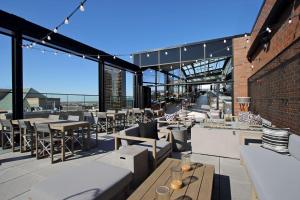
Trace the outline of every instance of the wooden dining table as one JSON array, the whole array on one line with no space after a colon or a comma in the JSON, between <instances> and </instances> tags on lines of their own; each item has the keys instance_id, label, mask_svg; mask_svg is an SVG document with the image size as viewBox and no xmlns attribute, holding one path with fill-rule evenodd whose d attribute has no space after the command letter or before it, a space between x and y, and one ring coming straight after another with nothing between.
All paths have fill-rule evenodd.
<instances>
[{"instance_id":1,"label":"wooden dining table","mask_svg":"<svg viewBox=\"0 0 300 200\"><path fill-rule=\"evenodd\" d=\"M21 120L30 122L31 126L34 126L34 124L48 123L50 127L50 129L54 130L61 134L62 138L61 141L62 145L61 152L61 160L65 162L65 138L66 134L71 136L72 138L74 135L74 131L79 129L80 128L87 128L87 137L86 148L90 150L90 142L91 138L90 129L90 125L88 122L84 121L80 121L60 120L55 120L47 118L30 118L26 119L21 119ZM12 124L17 125L19 120L12 120Z\"/></svg>"}]
</instances>

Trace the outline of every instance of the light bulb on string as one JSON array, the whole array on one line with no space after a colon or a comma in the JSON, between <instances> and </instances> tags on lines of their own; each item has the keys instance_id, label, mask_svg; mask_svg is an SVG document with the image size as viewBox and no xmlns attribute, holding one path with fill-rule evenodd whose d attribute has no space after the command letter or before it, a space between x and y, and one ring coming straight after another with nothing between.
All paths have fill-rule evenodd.
<instances>
[{"instance_id":1,"label":"light bulb on string","mask_svg":"<svg viewBox=\"0 0 300 200\"><path fill-rule=\"evenodd\" d=\"M116 56L113 56L113 59L116 59Z\"/></svg>"},{"instance_id":2,"label":"light bulb on string","mask_svg":"<svg viewBox=\"0 0 300 200\"><path fill-rule=\"evenodd\" d=\"M45 52L44 48L41 52L44 54Z\"/></svg>"},{"instance_id":3,"label":"light bulb on string","mask_svg":"<svg viewBox=\"0 0 300 200\"><path fill-rule=\"evenodd\" d=\"M82 58L85 59L85 55L83 53Z\"/></svg>"},{"instance_id":4,"label":"light bulb on string","mask_svg":"<svg viewBox=\"0 0 300 200\"><path fill-rule=\"evenodd\" d=\"M45 40L42 40L42 43L45 44L46 44Z\"/></svg>"},{"instance_id":5,"label":"light bulb on string","mask_svg":"<svg viewBox=\"0 0 300 200\"><path fill-rule=\"evenodd\" d=\"M97 59L100 59L100 55L97 55Z\"/></svg>"},{"instance_id":6,"label":"light bulb on string","mask_svg":"<svg viewBox=\"0 0 300 200\"><path fill-rule=\"evenodd\" d=\"M227 51L231 50L229 49L231 48L227 47Z\"/></svg>"},{"instance_id":7,"label":"light bulb on string","mask_svg":"<svg viewBox=\"0 0 300 200\"><path fill-rule=\"evenodd\" d=\"M130 59L132 59L132 55L130 55Z\"/></svg>"},{"instance_id":8,"label":"light bulb on string","mask_svg":"<svg viewBox=\"0 0 300 200\"><path fill-rule=\"evenodd\" d=\"M56 33L58 32L58 28L56 28L58 27L54 28L53 32Z\"/></svg>"},{"instance_id":9,"label":"light bulb on string","mask_svg":"<svg viewBox=\"0 0 300 200\"><path fill-rule=\"evenodd\" d=\"M249 43L249 39L246 39L246 43Z\"/></svg>"},{"instance_id":10,"label":"light bulb on string","mask_svg":"<svg viewBox=\"0 0 300 200\"><path fill-rule=\"evenodd\" d=\"M206 44L203 44L204 49L206 46Z\"/></svg>"},{"instance_id":11,"label":"light bulb on string","mask_svg":"<svg viewBox=\"0 0 300 200\"><path fill-rule=\"evenodd\" d=\"M47 37L47 41L48 39L50 42L51 38L49 34Z\"/></svg>"},{"instance_id":12,"label":"light bulb on string","mask_svg":"<svg viewBox=\"0 0 300 200\"><path fill-rule=\"evenodd\" d=\"M34 46L36 46L36 43L34 42L31 44Z\"/></svg>"},{"instance_id":13,"label":"light bulb on string","mask_svg":"<svg viewBox=\"0 0 300 200\"><path fill-rule=\"evenodd\" d=\"M84 12L85 10L83 3L82 2L79 8L81 12Z\"/></svg>"},{"instance_id":14,"label":"light bulb on string","mask_svg":"<svg viewBox=\"0 0 300 200\"><path fill-rule=\"evenodd\" d=\"M68 57L71 57L71 54L68 54Z\"/></svg>"},{"instance_id":15,"label":"light bulb on string","mask_svg":"<svg viewBox=\"0 0 300 200\"><path fill-rule=\"evenodd\" d=\"M185 53L187 50L187 48L185 46L184 49Z\"/></svg>"},{"instance_id":16,"label":"light bulb on string","mask_svg":"<svg viewBox=\"0 0 300 200\"><path fill-rule=\"evenodd\" d=\"M223 42L226 43L227 42L225 38Z\"/></svg>"},{"instance_id":17,"label":"light bulb on string","mask_svg":"<svg viewBox=\"0 0 300 200\"><path fill-rule=\"evenodd\" d=\"M54 55L57 55L57 52L55 50Z\"/></svg>"},{"instance_id":18,"label":"light bulb on string","mask_svg":"<svg viewBox=\"0 0 300 200\"><path fill-rule=\"evenodd\" d=\"M254 65L251 65L251 69L254 69Z\"/></svg>"},{"instance_id":19,"label":"light bulb on string","mask_svg":"<svg viewBox=\"0 0 300 200\"><path fill-rule=\"evenodd\" d=\"M247 37L247 34L244 34L244 37Z\"/></svg>"},{"instance_id":20,"label":"light bulb on string","mask_svg":"<svg viewBox=\"0 0 300 200\"><path fill-rule=\"evenodd\" d=\"M147 53L146 56L149 57L150 57L149 53Z\"/></svg>"},{"instance_id":21,"label":"light bulb on string","mask_svg":"<svg viewBox=\"0 0 300 200\"><path fill-rule=\"evenodd\" d=\"M212 54L210 54L210 57L212 57Z\"/></svg>"},{"instance_id":22,"label":"light bulb on string","mask_svg":"<svg viewBox=\"0 0 300 200\"><path fill-rule=\"evenodd\" d=\"M165 55L168 55L168 52L166 50Z\"/></svg>"},{"instance_id":23,"label":"light bulb on string","mask_svg":"<svg viewBox=\"0 0 300 200\"><path fill-rule=\"evenodd\" d=\"M271 33L271 30L268 26L266 29L267 32Z\"/></svg>"},{"instance_id":24,"label":"light bulb on string","mask_svg":"<svg viewBox=\"0 0 300 200\"><path fill-rule=\"evenodd\" d=\"M288 20L289 25L290 24L292 23L292 19L290 17Z\"/></svg>"},{"instance_id":25,"label":"light bulb on string","mask_svg":"<svg viewBox=\"0 0 300 200\"><path fill-rule=\"evenodd\" d=\"M64 20L64 24L69 24L69 18L68 17Z\"/></svg>"}]
</instances>

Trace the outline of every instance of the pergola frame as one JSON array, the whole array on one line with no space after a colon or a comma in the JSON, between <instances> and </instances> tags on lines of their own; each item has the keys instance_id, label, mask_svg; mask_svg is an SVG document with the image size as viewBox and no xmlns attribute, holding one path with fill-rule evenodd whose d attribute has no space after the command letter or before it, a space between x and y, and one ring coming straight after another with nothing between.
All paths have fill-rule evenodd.
<instances>
[{"instance_id":1,"label":"pergola frame","mask_svg":"<svg viewBox=\"0 0 300 200\"><path fill-rule=\"evenodd\" d=\"M29 41L58 50L63 52L72 54L78 56L86 55L85 58L98 63L98 83L99 105L99 111L104 111L105 107L104 96L104 71L105 63L110 63L120 69L131 72L139 76L138 81L134 81L135 87L134 94L138 95L137 89L143 84L140 80L142 76L140 67L95 48L87 45L58 33L51 35L52 39L45 44L42 44L40 39L52 31L48 29L6 12L0 10L0 34L9 35L12 39L12 97L13 119L23 119L23 59L22 46L23 40ZM101 55L100 59L97 58L98 55ZM137 99L136 95L135 99Z\"/></svg>"}]
</instances>

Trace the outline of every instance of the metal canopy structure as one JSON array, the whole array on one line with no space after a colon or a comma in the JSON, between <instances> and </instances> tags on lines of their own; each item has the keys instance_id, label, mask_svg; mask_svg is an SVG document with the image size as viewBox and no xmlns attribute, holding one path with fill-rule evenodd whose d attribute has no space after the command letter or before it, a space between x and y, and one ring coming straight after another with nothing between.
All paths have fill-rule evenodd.
<instances>
[{"instance_id":1,"label":"metal canopy structure","mask_svg":"<svg viewBox=\"0 0 300 200\"><path fill-rule=\"evenodd\" d=\"M99 111L104 111L105 107L104 96L105 98L104 89L104 73L105 65L108 64L120 69L136 73L137 75L141 74L140 67L102 51L65 36L58 33L51 35L51 40L44 44L41 41L42 38L52 31L48 29L28 21L12 14L0 10L0 34L4 34L10 36L12 39L12 95L13 115L13 119L23 119L23 49L22 51L23 40L26 40L64 52L79 56L85 55L85 58L98 63L98 79ZM135 89L142 85L141 81L135 81ZM138 94L135 90L133 94L138 95ZM98 59L98 55L100 55L100 59Z\"/></svg>"},{"instance_id":2,"label":"metal canopy structure","mask_svg":"<svg viewBox=\"0 0 300 200\"><path fill-rule=\"evenodd\" d=\"M221 81L225 79L231 79L232 65L232 39L244 35L236 35L234 36L226 37L186 44L170 47L152 50L133 53L133 63L140 66L142 70L152 69L177 78L170 72L177 69L180 69L180 78L190 82L191 81L195 81L195 82L211 80Z\"/></svg>"}]
</instances>

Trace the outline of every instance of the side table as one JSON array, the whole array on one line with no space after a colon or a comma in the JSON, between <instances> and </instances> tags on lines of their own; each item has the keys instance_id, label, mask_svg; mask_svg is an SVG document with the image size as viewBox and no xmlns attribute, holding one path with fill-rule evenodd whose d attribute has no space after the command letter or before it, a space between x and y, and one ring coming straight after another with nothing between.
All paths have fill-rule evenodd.
<instances>
[{"instance_id":1,"label":"side table","mask_svg":"<svg viewBox=\"0 0 300 200\"><path fill-rule=\"evenodd\" d=\"M148 153L147 149L134 146L127 146L113 152L99 159L99 161L119 167L124 168L130 170L133 174L133 185L136 186L146 179L148 175L149 170L148 167L149 167L148 162Z\"/></svg>"}]
</instances>

